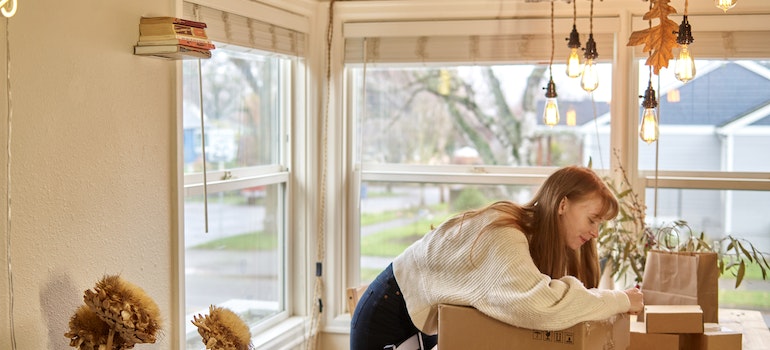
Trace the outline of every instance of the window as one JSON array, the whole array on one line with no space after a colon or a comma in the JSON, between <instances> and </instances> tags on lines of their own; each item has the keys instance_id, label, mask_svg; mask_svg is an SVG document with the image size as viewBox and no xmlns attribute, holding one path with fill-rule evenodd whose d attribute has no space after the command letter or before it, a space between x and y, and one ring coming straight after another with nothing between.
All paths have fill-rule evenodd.
<instances>
[{"instance_id":1,"label":"window","mask_svg":"<svg viewBox=\"0 0 770 350\"><path fill-rule=\"evenodd\" d=\"M449 216L466 209L477 208L496 200L509 199L519 202L527 202L544 178L556 167L578 164L606 170L610 165L610 97L612 90L612 65L608 58L598 64L600 87L590 94L580 88L580 79L567 78L565 62L570 48L558 44L551 72L548 67L551 46L548 20L528 20L518 19L461 24L448 22L445 33L456 33L450 27L472 27L480 33L415 36L390 35L394 32L403 33L424 29L420 22L398 23L398 28L382 24L382 32L374 30L378 25L346 24L347 32L369 37L350 37L345 40L345 67L352 135L351 168L357 169L354 193L358 194L354 211L359 214L351 223L357 235L348 237L359 263L348 278L349 284L368 283L399 253ZM561 121L553 127L544 124L545 87L552 74L557 90ZM611 53L613 43L612 28L617 25L616 19L604 18L596 25L603 30L594 34L598 46ZM559 40L569 35L556 33ZM500 28L516 28L512 33Z\"/></svg>"},{"instance_id":2,"label":"window","mask_svg":"<svg viewBox=\"0 0 770 350\"><path fill-rule=\"evenodd\" d=\"M761 33L738 31L724 34L702 33L701 37L706 45L700 60L696 58L696 77L685 84L675 79L672 69L662 69L658 76L649 77L649 68L639 61L639 91L643 91L650 80L659 97L659 141L649 145L638 139L638 167L645 180L645 200L647 207L647 222L659 225L667 225L683 219L697 236L703 233L707 242L715 243L728 235L744 240L762 253L770 253L770 221L761 209L770 205L770 185L767 180L770 169L770 156L763 150L770 148L770 99L766 92L770 85L770 52L748 44L733 55L747 58L709 59L708 56L723 57L727 51L720 50L726 36L740 42L756 37ZM750 265L740 288L735 289L735 279L729 272L720 278L719 298L720 307L762 310L766 318L770 317L770 304L760 269ZM676 65L672 59L668 66L672 68ZM731 258L725 255L725 260L730 264ZM720 246L723 253L726 247Z\"/></svg>"},{"instance_id":3,"label":"window","mask_svg":"<svg viewBox=\"0 0 770 350\"><path fill-rule=\"evenodd\" d=\"M611 89L611 64L599 64L602 83L592 96L580 88L579 79L570 79L564 73L564 64L554 64L553 70L559 96L560 122L555 127L544 126L542 118L545 98L543 88L548 82L549 75L548 66L531 64L505 65L380 67L350 68L351 80L356 84L353 92L365 95L366 102L356 99L352 108L360 128L360 158L362 163L441 165L453 164L495 166L558 166L588 163L593 156L598 168L600 159L608 159L607 134L606 129L600 137L602 145L598 144L595 123L598 118L608 125L609 115L609 93ZM366 80L365 92L359 91L361 85L356 83Z\"/></svg>"},{"instance_id":4,"label":"window","mask_svg":"<svg viewBox=\"0 0 770 350\"><path fill-rule=\"evenodd\" d=\"M626 90L643 92L647 84L647 67L636 59L647 56L639 46L634 55L614 68L611 63L624 58L619 46L614 57L603 56L600 90L589 96L564 76L558 45L553 72L558 91L562 124L550 129L541 123L542 104L550 41L540 36L549 28L537 20L475 21L470 25L456 21L346 24L345 56L347 79L347 106L351 128L350 168L358 216L349 220L351 255L358 254L359 266L348 270L347 286L368 282L401 251L451 214L502 198L525 202L553 167L591 162L594 169L609 170L611 161L624 166L647 206L648 217L686 219L695 232L705 231L716 239L727 233L751 240L764 252L769 252L770 223L756 209L768 203L768 155L762 152L770 139L770 112L767 106L768 52L764 33L737 17L719 16L719 24L703 25L716 17L706 16L700 23L695 46L698 69L698 77L684 85L669 77L652 81L661 102L660 144L648 145L639 140L634 130L639 119L638 101L627 101ZM612 52L613 45L623 45L628 34L612 17L598 21L597 45L600 52ZM766 291L753 291L764 304L740 306L768 311ZM565 124L570 107L575 108L577 128ZM724 305L735 306L726 300L741 300L724 288ZM646 28L649 21L633 18L634 30ZM492 34L509 27L517 28L513 33ZM610 82L629 84L612 90ZM471 32L461 36L454 27Z\"/></svg>"},{"instance_id":5,"label":"window","mask_svg":"<svg viewBox=\"0 0 770 350\"><path fill-rule=\"evenodd\" d=\"M237 14L186 2L183 7L186 17L208 23L207 33L217 46L208 60L186 60L182 62L182 85L184 201L184 318L185 349L205 349L201 338L191 320L198 314L208 314L210 305L228 308L240 316L249 326L254 337L262 336L265 331L292 316L290 260L293 256L288 244L291 240L290 191L292 154L290 125L295 118L300 87L295 86L301 71L304 34L244 16L243 6Z\"/></svg>"},{"instance_id":6,"label":"window","mask_svg":"<svg viewBox=\"0 0 770 350\"><path fill-rule=\"evenodd\" d=\"M285 146L282 142L286 113L280 72L286 70L286 60L264 54L239 52L226 47L214 50L212 59L201 62L201 78L204 86L203 115L205 132L201 133L200 111L197 61L184 62L185 166L185 271L186 315L207 314L209 305L226 307L237 313L250 325L256 325L286 312L286 281L284 267L286 263L286 216L285 203L288 175L281 157ZM196 328L187 320L188 349L199 349L202 344ZM204 155L207 177L205 187L203 177Z\"/></svg>"},{"instance_id":7,"label":"window","mask_svg":"<svg viewBox=\"0 0 770 350\"><path fill-rule=\"evenodd\" d=\"M675 79L670 69L662 69L660 75L652 77L653 88L658 92L660 135L657 166L659 170L737 172L770 172L770 154L756 151L770 148L770 97L765 93L770 87L770 60L696 60L696 75L693 80L683 83ZM656 167L656 147L639 140L639 169L650 170ZM644 91L648 82L648 67L640 60L640 91ZM675 66L673 61L668 67Z\"/></svg>"}]
</instances>

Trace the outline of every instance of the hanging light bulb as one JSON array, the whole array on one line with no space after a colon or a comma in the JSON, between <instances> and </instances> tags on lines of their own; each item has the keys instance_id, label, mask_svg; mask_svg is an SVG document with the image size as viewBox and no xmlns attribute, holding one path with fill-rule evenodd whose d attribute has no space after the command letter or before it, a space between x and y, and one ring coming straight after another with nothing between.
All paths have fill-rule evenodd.
<instances>
[{"instance_id":1,"label":"hanging light bulb","mask_svg":"<svg viewBox=\"0 0 770 350\"><path fill-rule=\"evenodd\" d=\"M580 75L582 70L580 64L580 60L578 50L581 46L579 35L576 28L576 1L573 0L573 27L569 37L565 40L568 40L568 48L570 48L570 54L567 60L566 74L571 78L576 78Z\"/></svg>"},{"instance_id":2,"label":"hanging light bulb","mask_svg":"<svg viewBox=\"0 0 770 350\"><path fill-rule=\"evenodd\" d=\"M595 60L598 56L598 54L593 36L593 0L591 0L590 5L589 23L590 27L589 37L585 49L584 56L585 60L582 73L581 86L585 91L590 92L594 91L598 87L599 81L598 72L595 65Z\"/></svg>"},{"instance_id":3,"label":"hanging light bulb","mask_svg":"<svg viewBox=\"0 0 770 350\"><path fill-rule=\"evenodd\" d=\"M544 110L543 119L545 124L551 127L559 123L559 112L556 98L557 96L555 84L553 80L552 67L555 49L554 28L554 0L550 0L551 36L551 54L549 64L549 81L547 86L545 95L546 99Z\"/></svg>"},{"instance_id":4,"label":"hanging light bulb","mask_svg":"<svg viewBox=\"0 0 770 350\"><path fill-rule=\"evenodd\" d=\"M691 27L687 19L687 15L684 15L682 23L680 24L677 38L677 42L680 46L680 51L675 66L675 75L677 79L683 82L687 82L695 77L696 71L694 60L689 49L689 46L694 40L691 33Z\"/></svg>"},{"instance_id":5,"label":"hanging light bulb","mask_svg":"<svg viewBox=\"0 0 770 350\"><path fill-rule=\"evenodd\" d=\"M596 44L593 38L593 34L591 33L587 42L584 55L585 61L583 68L581 82L581 86L585 91L590 92L594 91L598 87L599 81L598 72L595 64L595 60L598 56L596 48Z\"/></svg>"},{"instance_id":6,"label":"hanging light bulb","mask_svg":"<svg viewBox=\"0 0 770 350\"><path fill-rule=\"evenodd\" d=\"M570 48L570 54L568 58L567 63L566 73L568 77L573 78L578 78L581 74L582 68L580 64L580 60L578 52L578 48Z\"/></svg>"},{"instance_id":7,"label":"hanging light bulb","mask_svg":"<svg viewBox=\"0 0 770 350\"><path fill-rule=\"evenodd\" d=\"M735 6L737 2L737 0L715 0L715 5L716 7L721 9L725 12Z\"/></svg>"},{"instance_id":8,"label":"hanging light bulb","mask_svg":"<svg viewBox=\"0 0 770 350\"><path fill-rule=\"evenodd\" d=\"M694 60L689 50L688 45L682 45L675 65L675 75L677 79L685 83L693 79L696 73L696 69L695 65Z\"/></svg>"},{"instance_id":9,"label":"hanging light bulb","mask_svg":"<svg viewBox=\"0 0 770 350\"><path fill-rule=\"evenodd\" d=\"M644 95L642 106L644 109L640 120L639 133L640 138L648 144L657 141L659 134L659 130L658 119L656 109L658 105L655 96L655 92L653 89L650 81Z\"/></svg>"},{"instance_id":10,"label":"hanging light bulb","mask_svg":"<svg viewBox=\"0 0 770 350\"><path fill-rule=\"evenodd\" d=\"M571 78L575 78L580 76L581 72L580 60L578 50L581 46L579 39L579 35L577 31L576 27L573 23L573 28L568 39L568 46L570 49L570 54L568 58L567 63L566 74Z\"/></svg>"},{"instance_id":11,"label":"hanging light bulb","mask_svg":"<svg viewBox=\"0 0 770 350\"><path fill-rule=\"evenodd\" d=\"M545 95L546 99L543 118L545 124L549 126L553 126L559 123L560 119L558 106L556 97L557 97L556 89L554 81L551 77L547 86Z\"/></svg>"}]
</instances>

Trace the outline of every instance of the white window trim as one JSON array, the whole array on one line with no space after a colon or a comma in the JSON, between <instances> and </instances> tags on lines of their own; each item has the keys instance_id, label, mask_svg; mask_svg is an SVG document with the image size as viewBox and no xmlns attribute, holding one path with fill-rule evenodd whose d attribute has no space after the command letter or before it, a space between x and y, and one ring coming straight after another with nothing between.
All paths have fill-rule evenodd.
<instances>
[{"instance_id":1,"label":"white window trim","mask_svg":"<svg viewBox=\"0 0 770 350\"><path fill-rule=\"evenodd\" d=\"M308 213L314 206L311 199L313 195L292 190L297 182L314 184L314 172L307 170L316 164L309 163L306 149L315 142L315 137L309 135L313 121L307 102L310 95L307 60L313 60L313 49L309 47L308 58L294 60L291 69L295 72L292 87L286 86L285 96L290 96L287 100L290 117L287 125L282 125L282 130L294 134L293 138L280 140L288 145L286 150L291 156L291 178L287 170L269 166L247 169L232 169L228 175L223 172L208 172L209 186L216 190L227 190L228 184L209 180L230 176L255 186L279 182L287 183L287 240L286 245L287 265L282 268L287 279L284 299L287 303L286 308L288 318L271 327L252 334L252 342L258 349L286 349L288 345L298 347L308 338L309 323L308 292L312 282L307 273L307 241L314 241L306 238L307 232L315 232L308 228ZM186 342L186 335L184 251L183 237L184 233L184 198L186 194L202 192L202 185L185 186L185 182L202 184L202 175L194 175L190 178L186 178L183 171L183 147L178 147L176 183L179 189L176 194L177 200L177 233L173 239L177 244L172 257L175 278L173 291L176 304L172 307L176 322L172 322L172 348L184 349ZM319 35L310 33L311 17L315 15L317 3L300 0L282 0L276 6L245 0L214 1L210 0L188 0L191 2L235 13L245 14L253 18L267 22L279 23L283 27L304 33L308 40ZM178 61L176 75L177 97L177 144L181 145L183 140L182 125L182 65ZM179 15L183 12L183 0L177 0L175 9ZM281 159L285 159L286 154L281 154Z\"/></svg>"}]
</instances>

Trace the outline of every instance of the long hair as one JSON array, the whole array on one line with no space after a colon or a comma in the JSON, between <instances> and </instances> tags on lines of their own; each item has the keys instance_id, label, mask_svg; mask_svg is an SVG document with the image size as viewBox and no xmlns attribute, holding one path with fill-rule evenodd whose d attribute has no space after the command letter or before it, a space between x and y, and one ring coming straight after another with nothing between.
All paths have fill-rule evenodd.
<instances>
[{"instance_id":1,"label":"long hair","mask_svg":"<svg viewBox=\"0 0 770 350\"><path fill-rule=\"evenodd\" d=\"M594 288L598 286L600 275L596 240L592 238L577 251L570 249L566 244L564 237L559 231L559 221L558 210L560 202L565 198L574 201L580 201L597 194L602 202L601 217L607 220L613 218L618 214L619 206L616 198L601 179L590 168L578 166L567 166L559 169L550 175L541 186L536 194L528 203L521 205L508 201L499 201L477 210L468 211L449 220L447 224L462 224L462 220L489 210L496 210L503 214L479 233L479 236L489 229L505 226L512 226L521 230L528 239L530 253L535 264L541 272L555 279L568 275L576 276L588 288Z\"/></svg>"}]
</instances>

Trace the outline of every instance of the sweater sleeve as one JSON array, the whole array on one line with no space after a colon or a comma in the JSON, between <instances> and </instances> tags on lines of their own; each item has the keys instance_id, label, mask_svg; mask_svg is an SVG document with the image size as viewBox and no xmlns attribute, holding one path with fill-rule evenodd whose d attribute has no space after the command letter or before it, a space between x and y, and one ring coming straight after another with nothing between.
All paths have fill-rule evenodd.
<instances>
[{"instance_id":1,"label":"sweater sleeve","mask_svg":"<svg viewBox=\"0 0 770 350\"><path fill-rule=\"evenodd\" d=\"M541 273L532 260L526 239L521 231L510 229L489 231L478 243L484 257L479 263L479 271L473 275L479 276L477 283L485 286L471 304L482 312L494 318L519 327L547 330L557 330L567 328L584 321L605 319L619 313L627 312L630 307L629 299L623 291L585 288L581 281L571 275L555 280ZM492 274L496 278L488 278Z\"/></svg>"}]
</instances>

